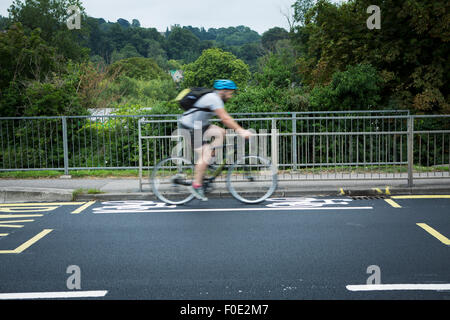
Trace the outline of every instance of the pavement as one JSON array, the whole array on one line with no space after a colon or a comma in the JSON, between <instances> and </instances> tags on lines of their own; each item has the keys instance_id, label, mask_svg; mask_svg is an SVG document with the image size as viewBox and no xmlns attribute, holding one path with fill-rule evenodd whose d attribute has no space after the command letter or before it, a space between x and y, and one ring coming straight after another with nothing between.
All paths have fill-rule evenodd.
<instances>
[{"instance_id":1,"label":"pavement","mask_svg":"<svg viewBox=\"0 0 450 320\"><path fill-rule=\"evenodd\" d=\"M139 191L139 178L74 178L68 179L54 178L52 179L0 179L0 203L6 203L36 201L56 201L119 200L151 200L155 198L148 183L144 184L142 192ZM338 195L361 196L383 196L409 194L448 194L450 190L450 178L446 177L436 178L427 178L415 179L412 187L408 187L407 180L402 177L393 179L365 179L361 178L340 180L324 180L305 176L298 180L293 180L291 176L284 176L280 175L277 189L273 197L289 197L313 195L318 196L334 196ZM223 198L231 197L224 182L216 182L214 191L208 196L212 198L216 197ZM102 192L97 194L87 194L88 189ZM78 191L83 188L83 193Z\"/></svg>"}]
</instances>

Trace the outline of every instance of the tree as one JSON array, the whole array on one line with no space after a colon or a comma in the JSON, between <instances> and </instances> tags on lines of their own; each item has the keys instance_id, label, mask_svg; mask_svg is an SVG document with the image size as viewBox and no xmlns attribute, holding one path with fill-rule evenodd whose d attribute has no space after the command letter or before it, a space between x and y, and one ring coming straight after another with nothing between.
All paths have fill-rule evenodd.
<instances>
[{"instance_id":1,"label":"tree","mask_svg":"<svg viewBox=\"0 0 450 320\"><path fill-rule=\"evenodd\" d=\"M136 19L133 19L132 22L132 27L135 28L140 28L141 26L140 21Z\"/></svg>"},{"instance_id":2,"label":"tree","mask_svg":"<svg viewBox=\"0 0 450 320\"><path fill-rule=\"evenodd\" d=\"M250 66L251 70L256 70L257 66L257 60L264 55L264 51L260 43L256 42L250 42L252 43L247 43L243 45L238 48L236 56L241 59L247 64Z\"/></svg>"},{"instance_id":3,"label":"tree","mask_svg":"<svg viewBox=\"0 0 450 320\"><path fill-rule=\"evenodd\" d=\"M376 69L370 65L359 64L355 66L348 66L345 72L337 72L333 75L331 83L326 86L318 86L313 89L310 96L310 105L315 110L364 110L377 109L380 101L380 94L383 81L379 76Z\"/></svg>"},{"instance_id":4,"label":"tree","mask_svg":"<svg viewBox=\"0 0 450 320\"><path fill-rule=\"evenodd\" d=\"M7 30L9 26L9 19L0 15L0 30Z\"/></svg>"},{"instance_id":5,"label":"tree","mask_svg":"<svg viewBox=\"0 0 450 320\"><path fill-rule=\"evenodd\" d=\"M263 87L272 86L279 88L288 88L294 84L298 84L301 80L296 71L296 55L294 47L292 45L290 40L285 39L277 41L273 50L258 60L258 72L256 72L254 77L259 85Z\"/></svg>"},{"instance_id":6,"label":"tree","mask_svg":"<svg viewBox=\"0 0 450 320\"><path fill-rule=\"evenodd\" d=\"M274 27L263 33L261 40L263 48L269 51L273 51L277 42L284 39L288 39L289 37L289 33L283 28L278 27Z\"/></svg>"},{"instance_id":7,"label":"tree","mask_svg":"<svg viewBox=\"0 0 450 320\"><path fill-rule=\"evenodd\" d=\"M82 45L85 40L87 30L69 30L66 23L70 15L67 12L68 7L73 5L78 7L81 11L82 21L86 18L85 12L80 0L15 0L8 10L11 23L16 23L20 22L23 26L26 33L30 34L32 30L39 28L41 31L41 37L47 42L52 44L60 54L67 58L79 61L86 59L90 51Z\"/></svg>"},{"instance_id":8,"label":"tree","mask_svg":"<svg viewBox=\"0 0 450 320\"><path fill-rule=\"evenodd\" d=\"M311 16L308 16L309 11L313 8L315 0L297 0L292 6L294 10L294 20L302 26L308 23L308 18Z\"/></svg>"},{"instance_id":9,"label":"tree","mask_svg":"<svg viewBox=\"0 0 450 320\"><path fill-rule=\"evenodd\" d=\"M185 66L184 81L184 86L189 87L212 87L213 83L215 79L230 79L235 81L240 88L245 88L250 77L250 73L248 65L229 52L225 52L217 48L213 48L204 51L200 57L194 62Z\"/></svg>"},{"instance_id":10,"label":"tree","mask_svg":"<svg viewBox=\"0 0 450 320\"><path fill-rule=\"evenodd\" d=\"M170 79L170 76L165 72L157 65L153 59L140 57L133 58L125 59L115 62L109 68L109 74L115 74L119 69L122 75L131 78L142 80L163 79Z\"/></svg>"},{"instance_id":11,"label":"tree","mask_svg":"<svg viewBox=\"0 0 450 320\"><path fill-rule=\"evenodd\" d=\"M40 36L40 29L33 30L30 36L26 35L21 23L16 23L5 33L0 33L0 68L2 72L0 79L0 116L38 116L75 115L84 114L86 109L81 103L78 94L80 74L71 69L57 52L56 48L50 47Z\"/></svg>"},{"instance_id":12,"label":"tree","mask_svg":"<svg viewBox=\"0 0 450 320\"><path fill-rule=\"evenodd\" d=\"M291 84L291 68L283 62L281 58L277 55L271 53L265 57L265 61L263 64L261 72L255 74L255 78L257 81L259 86L264 87L273 86L279 88L289 88Z\"/></svg>"},{"instance_id":13,"label":"tree","mask_svg":"<svg viewBox=\"0 0 450 320\"><path fill-rule=\"evenodd\" d=\"M172 28L172 29L167 39L167 51L169 59L179 60L183 60L186 62L190 62L195 60L200 53L200 40L190 31L186 29L182 29L179 25Z\"/></svg>"},{"instance_id":14,"label":"tree","mask_svg":"<svg viewBox=\"0 0 450 320\"><path fill-rule=\"evenodd\" d=\"M128 44L119 51L114 51L111 57L111 62L113 63L120 60L135 57L141 57L141 55L139 54L134 46L130 44Z\"/></svg>"},{"instance_id":15,"label":"tree","mask_svg":"<svg viewBox=\"0 0 450 320\"><path fill-rule=\"evenodd\" d=\"M40 35L39 29L33 31L30 37L26 35L20 23L10 27L6 33L0 33L0 67L1 71L0 84L0 92L12 83L28 80L43 80L49 76L53 72L59 71L62 66L61 60L56 55L56 49L47 45Z\"/></svg>"},{"instance_id":16,"label":"tree","mask_svg":"<svg viewBox=\"0 0 450 320\"><path fill-rule=\"evenodd\" d=\"M217 33L216 39L217 43L222 44L226 46L240 46L247 43L254 42L258 42L261 40L261 36L257 32L252 30L248 27L244 26L237 26L239 27L220 28L216 30L216 35Z\"/></svg>"},{"instance_id":17,"label":"tree","mask_svg":"<svg viewBox=\"0 0 450 320\"><path fill-rule=\"evenodd\" d=\"M333 73L340 71L344 71L348 65L371 64L379 73L386 83L382 93L382 104L387 105L395 101L395 108L409 108L417 112L436 113L449 112L450 87L448 77L450 66L447 62L450 51L448 44L450 37L450 26L448 22L449 2L444 0L429 2L414 0L400 2L392 0L381 1L379 5L382 13L382 22L381 29L368 30L366 22L369 16L366 11L371 4L370 0L356 0L338 5L325 0L318 0L315 6L309 9L305 15L296 16L297 22L301 23L304 19L305 24L294 37L298 40L300 36L307 42L297 64L306 84L313 86L330 84ZM298 4L305 1L297 1Z\"/></svg>"},{"instance_id":18,"label":"tree","mask_svg":"<svg viewBox=\"0 0 450 320\"><path fill-rule=\"evenodd\" d=\"M117 22L121 27L125 28L129 28L131 25L128 20L121 18L120 17L117 21Z\"/></svg>"}]
</instances>

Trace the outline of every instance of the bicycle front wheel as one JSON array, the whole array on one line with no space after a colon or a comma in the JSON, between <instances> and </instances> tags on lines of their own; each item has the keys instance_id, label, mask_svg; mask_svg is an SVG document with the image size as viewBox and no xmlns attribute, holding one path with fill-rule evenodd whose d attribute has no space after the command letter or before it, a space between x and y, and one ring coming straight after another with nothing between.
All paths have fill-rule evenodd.
<instances>
[{"instance_id":1,"label":"bicycle front wheel","mask_svg":"<svg viewBox=\"0 0 450 320\"><path fill-rule=\"evenodd\" d=\"M178 205L186 203L193 199L194 197L189 189L192 184L194 173L194 165L186 159L182 158L173 157L160 161L155 167L150 178L150 184L152 185L152 189L156 197L160 200L168 204Z\"/></svg>"},{"instance_id":2,"label":"bicycle front wheel","mask_svg":"<svg viewBox=\"0 0 450 320\"><path fill-rule=\"evenodd\" d=\"M246 156L231 166L228 172L227 179L227 186L229 191L235 198L244 203L254 204L259 203L265 200L273 194L277 187L277 172L276 167L272 164L270 160L257 156Z\"/></svg>"}]
</instances>

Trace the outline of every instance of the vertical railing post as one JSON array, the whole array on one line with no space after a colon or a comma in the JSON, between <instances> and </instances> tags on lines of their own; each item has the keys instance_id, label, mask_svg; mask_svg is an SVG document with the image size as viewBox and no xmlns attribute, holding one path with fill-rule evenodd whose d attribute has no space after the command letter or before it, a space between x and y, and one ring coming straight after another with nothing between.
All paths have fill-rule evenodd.
<instances>
[{"instance_id":1,"label":"vertical railing post","mask_svg":"<svg viewBox=\"0 0 450 320\"><path fill-rule=\"evenodd\" d=\"M296 113L293 113L292 116L292 150L293 170L296 171L297 171L297 160L298 162L297 155L297 130L296 117Z\"/></svg>"},{"instance_id":2,"label":"vertical railing post","mask_svg":"<svg viewBox=\"0 0 450 320\"><path fill-rule=\"evenodd\" d=\"M277 171L278 169L278 151L279 147L278 142L278 134L276 124L276 119L272 119L271 146L271 157L272 163L276 169Z\"/></svg>"},{"instance_id":3,"label":"vertical railing post","mask_svg":"<svg viewBox=\"0 0 450 320\"><path fill-rule=\"evenodd\" d=\"M408 129L407 146L407 150L408 172L408 187L413 187L413 154L414 148L413 150L414 136L414 120L413 116L409 116L408 118L407 131Z\"/></svg>"},{"instance_id":4,"label":"vertical railing post","mask_svg":"<svg viewBox=\"0 0 450 320\"><path fill-rule=\"evenodd\" d=\"M142 192L142 168L143 164L142 153L142 148L141 129L141 120L138 120L138 134L139 158L139 191Z\"/></svg>"},{"instance_id":5,"label":"vertical railing post","mask_svg":"<svg viewBox=\"0 0 450 320\"><path fill-rule=\"evenodd\" d=\"M68 147L67 128L67 119L64 115L62 118L63 143L63 147L64 165L64 174L65 176L69 176L69 166L68 151Z\"/></svg>"}]
</instances>

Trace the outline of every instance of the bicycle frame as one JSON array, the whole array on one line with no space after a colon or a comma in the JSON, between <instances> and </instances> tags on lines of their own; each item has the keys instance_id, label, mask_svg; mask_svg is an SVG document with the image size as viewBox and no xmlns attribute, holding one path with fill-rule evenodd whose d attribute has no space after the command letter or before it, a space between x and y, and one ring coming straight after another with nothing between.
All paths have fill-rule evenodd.
<instances>
[{"instance_id":1,"label":"bicycle frame","mask_svg":"<svg viewBox=\"0 0 450 320\"><path fill-rule=\"evenodd\" d=\"M210 177L204 178L204 186L206 190L208 188L210 184L214 183L215 179L221 174L224 169L226 165L226 162L227 156L232 154L233 152L234 154L234 150L230 150L225 157L223 157L222 163L217 167ZM214 147L213 149L223 148L224 144L220 146ZM209 168L213 168L213 166L212 165L208 165ZM234 147L238 146L236 145L238 144L234 144Z\"/></svg>"}]
</instances>

